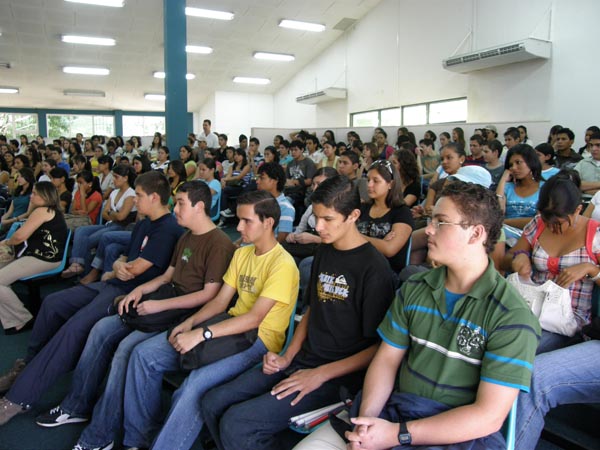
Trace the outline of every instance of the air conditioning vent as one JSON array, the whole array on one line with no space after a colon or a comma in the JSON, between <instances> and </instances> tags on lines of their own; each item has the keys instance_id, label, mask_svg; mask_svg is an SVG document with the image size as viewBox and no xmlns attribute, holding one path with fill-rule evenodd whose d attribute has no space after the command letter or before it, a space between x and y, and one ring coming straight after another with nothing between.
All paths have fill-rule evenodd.
<instances>
[{"instance_id":1,"label":"air conditioning vent","mask_svg":"<svg viewBox=\"0 0 600 450\"><path fill-rule=\"evenodd\" d=\"M11 63L9 62L0 62L0 69L10 69L11 67Z\"/></svg>"},{"instance_id":2,"label":"air conditioning vent","mask_svg":"<svg viewBox=\"0 0 600 450\"><path fill-rule=\"evenodd\" d=\"M348 91L344 88L336 88L332 87L321 90L309 93L296 97L296 101L299 103L308 104L313 104L330 101L336 100L345 99Z\"/></svg>"}]
</instances>

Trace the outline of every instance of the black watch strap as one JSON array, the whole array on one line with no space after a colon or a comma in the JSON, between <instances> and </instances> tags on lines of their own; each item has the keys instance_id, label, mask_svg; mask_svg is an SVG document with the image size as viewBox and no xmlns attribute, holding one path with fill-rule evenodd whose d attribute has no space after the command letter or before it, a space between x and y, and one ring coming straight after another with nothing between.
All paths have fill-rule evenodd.
<instances>
[{"instance_id":1,"label":"black watch strap","mask_svg":"<svg viewBox=\"0 0 600 450\"><path fill-rule=\"evenodd\" d=\"M398 436L398 440L401 446L402 445L410 445L412 441L412 438L410 433L408 430L406 422L400 422L399 427L400 425L400 430Z\"/></svg>"}]
</instances>

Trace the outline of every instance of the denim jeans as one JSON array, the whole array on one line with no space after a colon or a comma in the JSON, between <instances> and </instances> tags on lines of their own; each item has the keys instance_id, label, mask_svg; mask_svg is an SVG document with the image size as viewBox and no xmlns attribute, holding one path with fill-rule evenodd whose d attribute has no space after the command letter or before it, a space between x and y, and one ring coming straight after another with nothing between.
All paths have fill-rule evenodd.
<instances>
[{"instance_id":1,"label":"denim jeans","mask_svg":"<svg viewBox=\"0 0 600 450\"><path fill-rule=\"evenodd\" d=\"M90 225L77 228L74 236L73 243L72 254L70 260L71 263L77 263L84 266L86 272L90 270L92 259L91 250L97 247L103 234L112 231L117 231L122 230L122 226L112 223L111 224L101 225Z\"/></svg>"},{"instance_id":2,"label":"denim jeans","mask_svg":"<svg viewBox=\"0 0 600 450\"><path fill-rule=\"evenodd\" d=\"M305 296L308 288L308 284L310 280L310 276L312 268L312 264L315 256L310 256L305 258L300 262L299 267L299 272L300 276L299 285L300 290L302 293L303 297Z\"/></svg>"},{"instance_id":3,"label":"denim jeans","mask_svg":"<svg viewBox=\"0 0 600 450\"><path fill-rule=\"evenodd\" d=\"M534 449L544 427L544 417L551 408L565 404L588 403L595 403L600 402L600 341L595 340L571 346L539 355L535 357L531 388L529 393L520 392L518 399L516 438L516 449Z\"/></svg>"},{"instance_id":4,"label":"denim jeans","mask_svg":"<svg viewBox=\"0 0 600 450\"><path fill-rule=\"evenodd\" d=\"M91 264L92 267L106 272L112 271L112 265L124 251L128 243L131 239L132 231L110 231L103 234L98 244L95 256Z\"/></svg>"},{"instance_id":5,"label":"denim jeans","mask_svg":"<svg viewBox=\"0 0 600 450\"><path fill-rule=\"evenodd\" d=\"M255 450L268 449L278 450L284 447L277 433L287 430L291 417L340 401L339 385L328 381L314 391L308 394L295 406L289 405L297 393L280 400L271 394L271 388L301 367L294 367L293 362L288 370L271 375L265 375L262 371L262 367L257 367L241 375L234 380L218 387L206 394L202 402L202 411L207 426L219 449L224 450L251 449Z\"/></svg>"},{"instance_id":6,"label":"denim jeans","mask_svg":"<svg viewBox=\"0 0 600 450\"><path fill-rule=\"evenodd\" d=\"M115 435L121 426L123 413L123 394L129 356L137 344L157 334L134 331L122 322L118 314L100 320L91 331L82 355L74 372L71 390L61 404L61 408L67 413L82 416L89 416L93 408L92 422L83 430L78 443L87 448L102 447L115 439ZM96 401L110 363L110 371L102 396Z\"/></svg>"},{"instance_id":7,"label":"denim jeans","mask_svg":"<svg viewBox=\"0 0 600 450\"><path fill-rule=\"evenodd\" d=\"M566 346L572 338L544 330L543 329L540 341L536 350L536 355L557 350Z\"/></svg>"},{"instance_id":8,"label":"denim jeans","mask_svg":"<svg viewBox=\"0 0 600 450\"><path fill-rule=\"evenodd\" d=\"M160 430L152 445L153 450L178 450L191 448L201 429L204 421L200 408L202 397L210 389L230 380L260 362L267 349L259 338L249 349L201 368L191 371L181 386L174 393L170 409L162 427L161 389L163 373L179 370L179 355L167 340L167 333L164 332L138 345L131 355L126 379L124 403L124 446L129 447L149 447L154 435Z\"/></svg>"}]
</instances>

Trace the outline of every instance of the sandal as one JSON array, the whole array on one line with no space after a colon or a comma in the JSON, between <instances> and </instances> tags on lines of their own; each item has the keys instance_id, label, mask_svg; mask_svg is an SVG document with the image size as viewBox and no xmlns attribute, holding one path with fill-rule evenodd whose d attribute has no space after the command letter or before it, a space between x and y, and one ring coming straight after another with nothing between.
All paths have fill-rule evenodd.
<instances>
[{"instance_id":1,"label":"sandal","mask_svg":"<svg viewBox=\"0 0 600 450\"><path fill-rule=\"evenodd\" d=\"M77 263L73 263L65 270L61 273L61 277L65 279L71 278L80 274L83 273L84 269L81 265Z\"/></svg>"}]
</instances>

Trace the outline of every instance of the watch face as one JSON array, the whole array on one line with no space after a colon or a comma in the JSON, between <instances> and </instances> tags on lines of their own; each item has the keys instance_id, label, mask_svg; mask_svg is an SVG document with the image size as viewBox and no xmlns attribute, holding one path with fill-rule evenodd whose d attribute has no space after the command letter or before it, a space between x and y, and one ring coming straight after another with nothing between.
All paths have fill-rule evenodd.
<instances>
[{"instance_id":1,"label":"watch face","mask_svg":"<svg viewBox=\"0 0 600 450\"><path fill-rule=\"evenodd\" d=\"M204 330L203 335L205 340L211 339L212 337L212 332L209 330Z\"/></svg>"}]
</instances>

